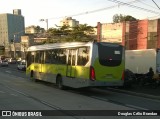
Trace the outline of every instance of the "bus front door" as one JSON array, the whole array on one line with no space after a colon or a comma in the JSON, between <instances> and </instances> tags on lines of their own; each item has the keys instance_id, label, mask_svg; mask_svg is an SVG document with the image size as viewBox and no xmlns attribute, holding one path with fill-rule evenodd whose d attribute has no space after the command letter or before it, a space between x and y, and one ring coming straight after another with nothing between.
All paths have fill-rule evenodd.
<instances>
[{"instance_id":1,"label":"bus front door","mask_svg":"<svg viewBox=\"0 0 160 119\"><path fill-rule=\"evenodd\" d=\"M75 73L76 69L75 71L76 65L75 67L76 61L76 50L74 49L70 49L68 52L68 58L67 62L68 60L67 65L67 70L66 75L67 77L71 77L74 78L75 77Z\"/></svg>"}]
</instances>

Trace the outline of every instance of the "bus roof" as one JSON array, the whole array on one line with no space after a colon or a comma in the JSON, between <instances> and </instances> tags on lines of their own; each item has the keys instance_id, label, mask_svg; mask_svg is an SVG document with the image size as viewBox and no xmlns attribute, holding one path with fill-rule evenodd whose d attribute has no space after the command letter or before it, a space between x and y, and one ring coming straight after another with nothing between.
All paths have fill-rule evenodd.
<instances>
[{"instance_id":1,"label":"bus roof","mask_svg":"<svg viewBox=\"0 0 160 119\"><path fill-rule=\"evenodd\" d=\"M29 47L27 51L36 51L40 50L38 51L43 50L47 50L59 48L70 48L77 47L86 46L90 46L90 45L94 43L92 42L68 42L66 43L53 43L49 44L37 45Z\"/></svg>"},{"instance_id":2,"label":"bus roof","mask_svg":"<svg viewBox=\"0 0 160 119\"><path fill-rule=\"evenodd\" d=\"M115 43L103 42L68 42L66 43L54 43L48 44L38 45L32 46L27 49L27 51L36 51L47 50L61 48L72 48L76 47L89 46L93 45L95 43L95 44L100 43L101 44L102 43L103 44L104 43L113 47L113 46L116 47L120 45L120 44Z\"/></svg>"}]
</instances>

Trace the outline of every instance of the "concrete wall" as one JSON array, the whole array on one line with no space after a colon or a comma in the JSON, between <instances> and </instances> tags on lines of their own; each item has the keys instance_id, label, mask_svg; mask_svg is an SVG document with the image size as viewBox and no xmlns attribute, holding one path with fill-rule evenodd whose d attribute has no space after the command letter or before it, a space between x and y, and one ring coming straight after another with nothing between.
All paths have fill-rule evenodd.
<instances>
[{"instance_id":1,"label":"concrete wall","mask_svg":"<svg viewBox=\"0 0 160 119\"><path fill-rule=\"evenodd\" d=\"M157 48L160 48L160 19L158 19L157 22L157 37L156 35L157 39Z\"/></svg>"},{"instance_id":2,"label":"concrete wall","mask_svg":"<svg viewBox=\"0 0 160 119\"><path fill-rule=\"evenodd\" d=\"M148 31L148 20L140 20L138 21L137 34L138 32L137 37L137 49L147 49L147 45Z\"/></svg>"},{"instance_id":3,"label":"concrete wall","mask_svg":"<svg viewBox=\"0 0 160 119\"><path fill-rule=\"evenodd\" d=\"M160 48L160 19L152 20L145 19L145 20L132 21L120 23L107 23L103 24L99 22L97 24L97 41L100 42L118 42L126 47L126 49L130 50L143 49L147 49Z\"/></svg>"}]
</instances>

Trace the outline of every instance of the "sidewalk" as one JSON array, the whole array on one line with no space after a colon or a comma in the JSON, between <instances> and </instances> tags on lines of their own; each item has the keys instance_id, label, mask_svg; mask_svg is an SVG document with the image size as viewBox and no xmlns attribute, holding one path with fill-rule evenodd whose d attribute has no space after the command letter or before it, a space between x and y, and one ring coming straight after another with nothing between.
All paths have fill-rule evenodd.
<instances>
[{"instance_id":1,"label":"sidewalk","mask_svg":"<svg viewBox=\"0 0 160 119\"><path fill-rule=\"evenodd\" d=\"M159 86L156 88L154 88L148 85L149 86L139 86L135 84L133 84L133 86L129 88L123 89L125 90L132 91L138 93L142 93L156 96L160 96L160 86Z\"/></svg>"},{"instance_id":2,"label":"sidewalk","mask_svg":"<svg viewBox=\"0 0 160 119\"><path fill-rule=\"evenodd\" d=\"M135 84L133 84L132 87L127 88L123 88L119 91L123 92L135 95L144 97L153 99L157 99L160 100L160 86L156 87L158 88L153 88L149 86L139 86Z\"/></svg>"},{"instance_id":3,"label":"sidewalk","mask_svg":"<svg viewBox=\"0 0 160 119\"><path fill-rule=\"evenodd\" d=\"M110 90L122 93L125 93L137 96L148 98L153 99L160 100L160 84L157 88L153 88L149 86L139 86L135 84L134 83L132 87L124 88L109 88Z\"/></svg>"}]
</instances>

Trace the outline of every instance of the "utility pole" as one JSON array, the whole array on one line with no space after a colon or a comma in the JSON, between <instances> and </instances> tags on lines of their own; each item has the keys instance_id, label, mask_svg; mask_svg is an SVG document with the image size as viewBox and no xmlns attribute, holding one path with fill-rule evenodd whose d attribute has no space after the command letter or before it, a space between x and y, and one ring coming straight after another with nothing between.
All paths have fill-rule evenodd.
<instances>
[{"instance_id":1,"label":"utility pole","mask_svg":"<svg viewBox=\"0 0 160 119\"><path fill-rule=\"evenodd\" d=\"M48 19L44 20L46 21L47 27L47 32L48 30Z\"/></svg>"},{"instance_id":2,"label":"utility pole","mask_svg":"<svg viewBox=\"0 0 160 119\"><path fill-rule=\"evenodd\" d=\"M15 37L17 36L14 34L13 44L14 50L14 59L16 55L16 54L15 41Z\"/></svg>"},{"instance_id":3,"label":"utility pole","mask_svg":"<svg viewBox=\"0 0 160 119\"><path fill-rule=\"evenodd\" d=\"M48 29L48 19L40 19L40 21L45 21L46 23L47 30L46 28L47 31Z\"/></svg>"}]
</instances>

